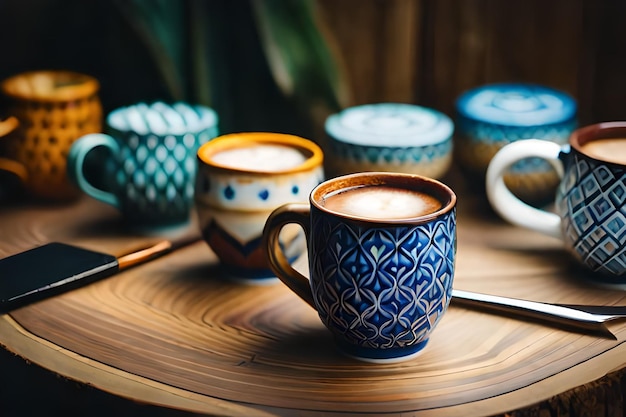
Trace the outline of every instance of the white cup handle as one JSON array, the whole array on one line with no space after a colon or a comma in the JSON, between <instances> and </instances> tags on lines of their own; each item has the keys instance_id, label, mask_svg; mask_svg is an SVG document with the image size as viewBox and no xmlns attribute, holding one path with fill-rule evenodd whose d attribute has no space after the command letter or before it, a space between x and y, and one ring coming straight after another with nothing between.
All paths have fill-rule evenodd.
<instances>
[{"instance_id":1,"label":"white cup handle","mask_svg":"<svg viewBox=\"0 0 626 417\"><path fill-rule=\"evenodd\" d=\"M546 160L556 171L559 177L563 179L564 171L563 164L559 156L562 150L561 145L550 141L534 139L527 139L513 142L501 148L491 160L486 175L486 184L487 196L492 207L502 218L513 224L531 229L562 240L561 219L557 214L533 207L525 203L515 196L506 186L504 180L504 175L512 165L525 158L536 157Z\"/></svg>"}]
</instances>

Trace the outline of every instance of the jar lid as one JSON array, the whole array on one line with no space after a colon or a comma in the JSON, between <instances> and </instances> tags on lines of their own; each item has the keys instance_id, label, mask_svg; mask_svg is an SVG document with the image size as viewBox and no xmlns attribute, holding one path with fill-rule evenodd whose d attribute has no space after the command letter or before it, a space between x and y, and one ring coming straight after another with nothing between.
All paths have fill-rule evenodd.
<instances>
[{"instance_id":1,"label":"jar lid","mask_svg":"<svg viewBox=\"0 0 626 417\"><path fill-rule=\"evenodd\" d=\"M466 118L482 122L509 126L534 126L560 123L575 118L576 108L576 102L569 94L547 87L530 84L503 83L482 86L468 91L459 96L456 103L458 114Z\"/></svg>"},{"instance_id":2,"label":"jar lid","mask_svg":"<svg viewBox=\"0 0 626 417\"><path fill-rule=\"evenodd\" d=\"M364 146L405 147L422 146L440 143L450 138L453 132L453 122L448 116L435 110L411 104L389 103L379 103L352 107L345 109L338 113L328 117L325 124L326 133L338 141Z\"/></svg>"}]
</instances>

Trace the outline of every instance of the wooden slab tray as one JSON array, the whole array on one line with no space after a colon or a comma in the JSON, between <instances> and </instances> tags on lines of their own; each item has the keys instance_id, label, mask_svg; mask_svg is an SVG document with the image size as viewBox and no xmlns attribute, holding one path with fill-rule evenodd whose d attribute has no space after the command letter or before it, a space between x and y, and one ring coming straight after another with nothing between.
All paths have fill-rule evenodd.
<instances>
[{"instance_id":1,"label":"wooden slab tray","mask_svg":"<svg viewBox=\"0 0 626 417\"><path fill-rule=\"evenodd\" d=\"M419 358L398 364L370 365L340 355L314 311L278 281L262 286L228 281L222 276L214 255L203 241L172 254L81 289L0 316L0 343L22 356L60 374L137 401L215 415L363 415L491 415L522 408L594 380L623 367L626 356L626 323L610 325L618 341L565 331L536 323L469 310L452 305L434 332L429 343ZM626 304L625 292L597 288L580 279L585 277L556 240L506 225L484 206L462 199L459 206L458 254L455 288L548 302L604 304L609 305ZM3 209L0 215L0 257L55 239L119 255L158 238L125 232L115 211L87 198L71 206L50 208L25 206Z\"/></svg>"}]
</instances>

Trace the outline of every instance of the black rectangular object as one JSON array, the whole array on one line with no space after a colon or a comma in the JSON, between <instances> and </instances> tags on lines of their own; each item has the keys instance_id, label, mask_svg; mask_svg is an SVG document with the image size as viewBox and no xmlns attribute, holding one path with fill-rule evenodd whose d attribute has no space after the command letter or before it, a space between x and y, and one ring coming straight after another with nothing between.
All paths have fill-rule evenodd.
<instances>
[{"instance_id":1,"label":"black rectangular object","mask_svg":"<svg viewBox=\"0 0 626 417\"><path fill-rule=\"evenodd\" d=\"M8 257L0 260L0 312L3 313L53 295L73 289L112 275L118 271L118 260L114 256L85 249L63 243L53 242Z\"/></svg>"}]
</instances>

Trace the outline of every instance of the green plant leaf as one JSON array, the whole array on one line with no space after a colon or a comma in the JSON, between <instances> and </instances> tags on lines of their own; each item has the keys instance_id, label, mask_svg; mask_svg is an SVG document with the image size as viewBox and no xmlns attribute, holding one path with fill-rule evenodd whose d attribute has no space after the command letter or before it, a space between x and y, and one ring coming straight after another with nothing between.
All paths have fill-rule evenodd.
<instances>
[{"instance_id":1,"label":"green plant leaf","mask_svg":"<svg viewBox=\"0 0 626 417\"><path fill-rule=\"evenodd\" d=\"M136 32L153 56L164 81L175 100L183 100L185 96L185 88L187 56L187 43L185 2L177 0L116 0L115 4L125 18Z\"/></svg>"},{"instance_id":2,"label":"green plant leaf","mask_svg":"<svg viewBox=\"0 0 626 417\"><path fill-rule=\"evenodd\" d=\"M321 29L321 22L315 8L315 3L309 0L258 0L251 2L255 14L266 56L275 80L283 93L309 108L322 105L331 111L335 111L345 106L348 99L348 91L341 68L329 45L329 40L325 38Z\"/></svg>"}]
</instances>

